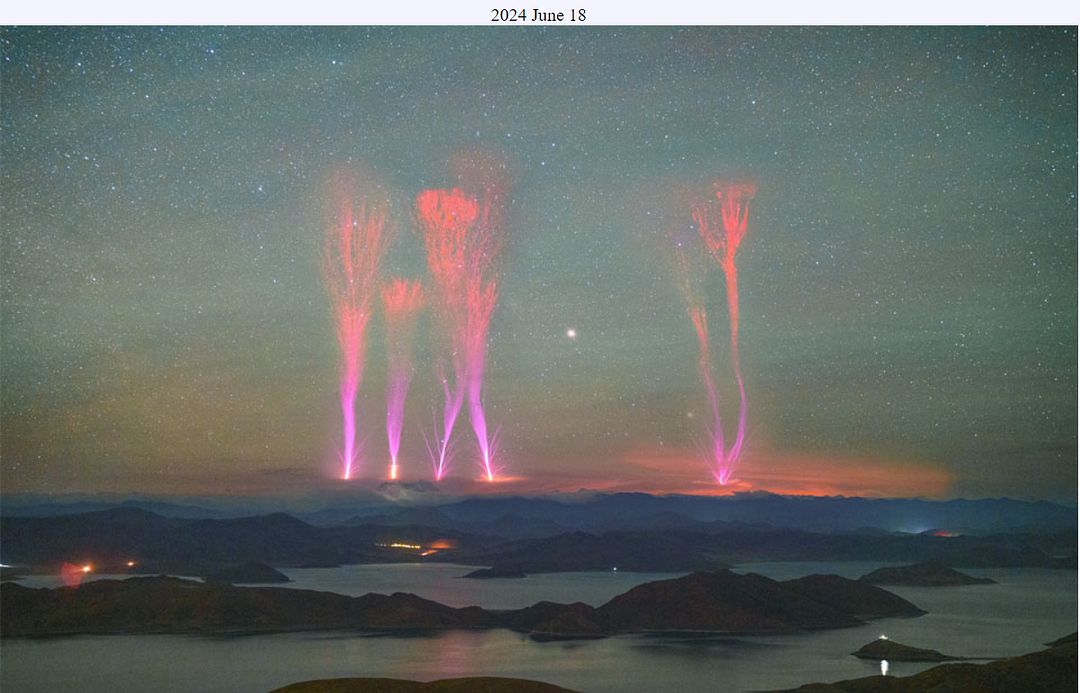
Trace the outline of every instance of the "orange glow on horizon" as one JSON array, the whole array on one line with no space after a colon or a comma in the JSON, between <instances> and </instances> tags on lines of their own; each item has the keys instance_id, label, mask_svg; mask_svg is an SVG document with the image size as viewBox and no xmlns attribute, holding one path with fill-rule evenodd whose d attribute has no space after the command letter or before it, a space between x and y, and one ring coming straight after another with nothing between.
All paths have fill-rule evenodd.
<instances>
[{"instance_id":1,"label":"orange glow on horizon","mask_svg":"<svg viewBox=\"0 0 1080 693\"><path fill-rule=\"evenodd\" d=\"M91 563L79 564L75 564L64 562L60 569L60 576L65 586L70 587L79 587L85 576L92 572L93 567Z\"/></svg>"},{"instance_id":2,"label":"orange glow on horizon","mask_svg":"<svg viewBox=\"0 0 1080 693\"><path fill-rule=\"evenodd\" d=\"M485 474L475 480L485 485L514 484L525 481L526 477L518 476L495 475L494 473L490 477Z\"/></svg>"},{"instance_id":3,"label":"orange glow on horizon","mask_svg":"<svg viewBox=\"0 0 1080 693\"><path fill-rule=\"evenodd\" d=\"M676 494L722 496L755 491L783 495L948 498L953 491L954 476L934 461L793 451L762 451L759 447L746 455L734 478L725 486L717 486L708 466L695 449L647 448L619 450L601 460L588 457L562 456L548 460L529 457L516 450L516 468L530 470L528 475L496 476L494 483L461 469L463 476L449 475L437 483L438 491L412 487L409 483L384 489L386 467L353 477L352 486L358 494L369 490L389 498L417 498L433 493L458 496L498 496L588 492L606 493L637 492L658 495ZM313 492L336 493L340 487L341 467L330 471L330 454L322 471L300 466L276 468L257 475L225 475L221 485L230 488L230 494L216 494L224 500L234 495L288 496L290 491L300 488ZM205 479L181 477L169 492L205 493ZM164 494L164 488L140 488L140 492ZM399 465L399 479L410 477Z\"/></svg>"},{"instance_id":4,"label":"orange glow on horizon","mask_svg":"<svg viewBox=\"0 0 1080 693\"><path fill-rule=\"evenodd\" d=\"M683 493L693 495L728 495L739 492L762 491L784 495L942 498L947 496L953 479L949 473L926 462L899 459L794 453L760 454L746 457L735 479L725 487L716 487L702 471L706 468L693 451L676 451L660 453L653 451L626 455L626 468L634 467L638 473L633 480L636 490L653 493ZM660 485L655 482L656 472L663 472Z\"/></svg>"}]
</instances>

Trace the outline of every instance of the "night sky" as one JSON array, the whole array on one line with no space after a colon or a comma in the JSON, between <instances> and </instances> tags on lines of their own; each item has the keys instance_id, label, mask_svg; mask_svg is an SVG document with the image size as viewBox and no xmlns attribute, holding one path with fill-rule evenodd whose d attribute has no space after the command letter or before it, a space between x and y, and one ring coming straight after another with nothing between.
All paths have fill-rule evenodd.
<instances>
[{"instance_id":1,"label":"night sky","mask_svg":"<svg viewBox=\"0 0 1080 693\"><path fill-rule=\"evenodd\" d=\"M1077 488L1077 37L1075 28L877 29L594 28L579 30L458 28L0 29L0 220L2 491L290 494L333 484L340 436L335 329L318 265L328 176L344 168L371 173L391 189L399 236L384 266L386 276L427 272L411 203L421 189L451 185L447 161L465 151L493 152L507 161L511 190L499 302L492 324L486 396L490 418L500 425L506 492L589 489L708 493L719 491L697 451L707 409L696 365L696 339L662 248L663 231L691 228L686 200L724 174L752 175L759 188L740 253L741 353L750 405L750 435L734 489L946 498L1000 496L1076 501ZM365 454L359 474L374 478L385 471L383 324L378 316L371 325L359 407ZM402 450L405 479L431 477L419 430L439 402L425 315ZM725 416L734 419L722 274L714 265L707 288ZM457 424L459 488L468 488L478 471L467 416Z\"/></svg>"}]
</instances>

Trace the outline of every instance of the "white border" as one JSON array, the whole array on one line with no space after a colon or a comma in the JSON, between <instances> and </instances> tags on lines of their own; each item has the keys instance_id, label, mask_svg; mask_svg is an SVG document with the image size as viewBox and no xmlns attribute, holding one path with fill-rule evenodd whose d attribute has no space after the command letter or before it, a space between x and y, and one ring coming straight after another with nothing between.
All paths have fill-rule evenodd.
<instances>
[{"instance_id":1,"label":"white border","mask_svg":"<svg viewBox=\"0 0 1080 693\"><path fill-rule=\"evenodd\" d=\"M908 0L902 3L877 3L853 0L775 0L765 3L730 0L535 0L531 2L488 0L409 0L398 2L363 0L306 0L302 2L274 0L187 0L181 3L154 3L147 0L13 0L0 9L0 24L88 25L145 24L188 25L462 25L519 27L523 24L491 23L492 8L525 9L529 16L534 8L567 12L572 8L586 8L586 23L562 22L563 27L626 25L1024 25L1077 25L1080 21L1080 3L1057 0ZM523 26L539 26L527 20Z\"/></svg>"}]
</instances>

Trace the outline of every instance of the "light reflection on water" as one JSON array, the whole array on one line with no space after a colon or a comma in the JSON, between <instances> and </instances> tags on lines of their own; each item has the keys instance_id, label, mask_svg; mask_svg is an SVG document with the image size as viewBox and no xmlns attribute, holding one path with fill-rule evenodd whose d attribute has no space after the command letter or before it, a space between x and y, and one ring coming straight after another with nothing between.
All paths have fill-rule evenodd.
<instances>
[{"instance_id":1,"label":"light reflection on water","mask_svg":"<svg viewBox=\"0 0 1080 693\"><path fill-rule=\"evenodd\" d=\"M880 662L856 659L848 654L883 633L903 643L969 656L1006 656L1039 649L1041 644L1075 630L1077 571L1020 570L968 571L1000 580L1000 585L947 588L895 588L896 592L932 613L918 619L885 619L855 628L788 635L745 637L622 636L599 640L541 643L509 630L451 631L414 637L377 636L349 633L308 633L235 637L160 636L86 636L37 640L9 638L3 642L0 688L5 692L79 689L81 693L129 691L261 693L297 680L343 676L384 676L425 680L476 674L533 678L592 693L668 690L677 685L681 693L789 688L805 683L880 675ZM532 598L531 589L565 601L604 591L589 579L593 576L604 589L614 587L598 574L544 576L545 583L530 587L530 580L481 581L459 580L496 603ZM408 578L428 595L448 594L445 571L395 566L369 567L361 575L366 586ZM743 568L782 579L815 572L863 573L882 564L760 564ZM930 665L890 661L889 675L905 676L926 669ZM357 581L358 573L341 569L342 575L324 575L325 580ZM508 590L497 583L517 584Z\"/></svg>"}]
</instances>

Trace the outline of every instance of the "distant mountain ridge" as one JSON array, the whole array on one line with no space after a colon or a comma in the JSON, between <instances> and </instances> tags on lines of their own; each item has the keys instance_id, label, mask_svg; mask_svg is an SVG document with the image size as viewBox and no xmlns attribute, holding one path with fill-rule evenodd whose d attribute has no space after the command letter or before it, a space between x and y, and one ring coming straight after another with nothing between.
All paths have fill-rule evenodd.
<instances>
[{"instance_id":1,"label":"distant mountain ridge","mask_svg":"<svg viewBox=\"0 0 1080 693\"><path fill-rule=\"evenodd\" d=\"M943 537L931 535L875 534L823 534L785 528L751 527L715 523L676 531L623 531L592 534L580 531L539 539L517 541L458 553L458 561L472 565L485 565L507 572L544 573L577 570L624 570L651 572L715 569L742 563L764 561L862 561L903 562L934 561L960 567L1029 567L1070 568L1076 566L1076 532L1064 532L1054 535L1000 535Z\"/></svg>"},{"instance_id":2,"label":"distant mountain ridge","mask_svg":"<svg viewBox=\"0 0 1080 693\"><path fill-rule=\"evenodd\" d=\"M511 515L528 520L544 520L568 528L595 532L623 529L670 528L682 520L692 523L734 522L826 532L851 531L867 528L914 533L940 528L956 533L1049 532L1077 529L1077 509L1044 501L1022 501L998 499L933 501L914 499L873 499L850 497L783 496L760 492L721 497L697 496L656 496L640 493L596 494L582 499L478 497L438 506L439 512L456 522L492 523L502 516ZM647 522L648 518L662 519L665 524Z\"/></svg>"},{"instance_id":3,"label":"distant mountain ridge","mask_svg":"<svg viewBox=\"0 0 1080 693\"><path fill-rule=\"evenodd\" d=\"M802 529L820 532L848 532L867 528L914 533L938 529L953 533L998 533L1076 531L1078 508L1044 501L1020 501L1007 498L939 501L883 498L788 496L757 492L721 497L673 495L657 496L641 493L588 493L535 497L494 496L442 501L430 488L425 494L386 497L372 492L362 493L350 504L329 498L317 511L309 500L300 506L286 499L240 499L230 507L220 499L192 499L185 503L133 498L121 501L53 499L42 495L10 494L0 497L0 514L6 517L52 516L128 507L144 509L166 517L212 519L267 514L265 508L275 507L318 527L342 524L424 525L474 534L492 534L510 538L531 538L575 530L599 532L623 529L671 529L690 524L730 522ZM506 518L513 518L524 534L508 533Z\"/></svg>"},{"instance_id":4,"label":"distant mountain ridge","mask_svg":"<svg viewBox=\"0 0 1080 693\"><path fill-rule=\"evenodd\" d=\"M133 560L141 571L205 574L240 563L258 561L277 567L323 566L350 563L391 562L417 558L418 551L405 551L394 544L418 546L441 542L455 546L480 548L496 542L427 527L315 527L284 513L229 519L190 519L168 518L136 508L122 508L82 514L53 517L0 517L0 559L7 563L46 566L67 562L86 561L106 565L123 565Z\"/></svg>"},{"instance_id":5,"label":"distant mountain ridge","mask_svg":"<svg viewBox=\"0 0 1080 693\"><path fill-rule=\"evenodd\" d=\"M421 525L357 525L317 527L284 513L229 519L172 519L133 507L81 514L55 517L0 517L0 562L47 571L58 570L61 563L89 562L104 569L134 563L133 571L204 575L240 563L259 561L278 568L407 561L453 562L474 566L491 566L504 573L618 570L649 572L676 572L717 569L740 563L771 560L916 562L929 560L959 567L1076 567L1076 533L968 536L871 532L825 534L793 529L719 522L693 524L680 528L657 530L626 530L592 533L579 530L535 538L513 540ZM438 519L435 514L409 519Z\"/></svg>"}]
</instances>

